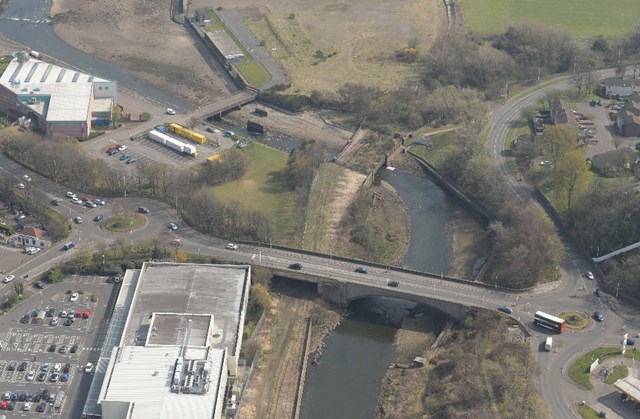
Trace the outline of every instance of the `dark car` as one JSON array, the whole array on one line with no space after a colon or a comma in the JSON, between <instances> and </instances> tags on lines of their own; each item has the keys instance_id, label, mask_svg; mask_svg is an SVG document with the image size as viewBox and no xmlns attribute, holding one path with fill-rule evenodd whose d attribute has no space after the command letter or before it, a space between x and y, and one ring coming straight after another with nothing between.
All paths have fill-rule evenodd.
<instances>
[{"instance_id":1,"label":"dark car","mask_svg":"<svg viewBox=\"0 0 640 419\"><path fill-rule=\"evenodd\" d=\"M593 315L594 319L600 322L604 321L604 317L603 314L598 311L595 311Z\"/></svg>"},{"instance_id":2,"label":"dark car","mask_svg":"<svg viewBox=\"0 0 640 419\"><path fill-rule=\"evenodd\" d=\"M628 338L626 341L626 345L630 346L634 346L635 344L635 339L631 338Z\"/></svg>"},{"instance_id":3,"label":"dark car","mask_svg":"<svg viewBox=\"0 0 640 419\"><path fill-rule=\"evenodd\" d=\"M47 400L50 394L49 390L45 388L41 390L42 399L45 400Z\"/></svg>"},{"instance_id":4,"label":"dark car","mask_svg":"<svg viewBox=\"0 0 640 419\"><path fill-rule=\"evenodd\" d=\"M21 401L26 401L27 397L27 393L25 392L26 393L21 393L18 400Z\"/></svg>"},{"instance_id":5,"label":"dark car","mask_svg":"<svg viewBox=\"0 0 640 419\"><path fill-rule=\"evenodd\" d=\"M141 213L142 213L146 214L150 212L149 209L143 206L141 206L138 208L138 212Z\"/></svg>"},{"instance_id":6,"label":"dark car","mask_svg":"<svg viewBox=\"0 0 640 419\"><path fill-rule=\"evenodd\" d=\"M603 296L603 292L599 289L596 289L595 291L595 295L598 297L602 297Z\"/></svg>"},{"instance_id":7,"label":"dark car","mask_svg":"<svg viewBox=\"0 0 640 419\"><path fill-rule=\"evenodd\" d=\"M10 400L13 401L18 401L20 394L21 393L15 392L11 395L11 396Z\"/></svg>"},{"instance_id":8,"label":"dark car","mask_svg":"<svg viewBox=\"0 0 640 419\"><path fill-rule=\"evenodd\" d=\"M362 267L357 267L355 270L356 274L357 273L367 274L368 272L368 270L366 268Z\"/></svg>"},{"instance_id":9,"label":"dark car","mask_svg":"<svg viewBox=\"0 0 640 419\"><path fill-rule=\"evenodd\" d=\"M40 394L35 394L33 397L33 402L37 403L41 401L41 397L42 398Z\"/></svg>"},{"instance_id":10,"label":"dark car","mask_svg":"<svg viewBox=\"0 0 640 419\"><path fill-rule=\"evenodd\" d=\"M28 362L24 361L22 362L21 362L17 370L22 372L27 370L26 369L28 368Z\"/></svg>"},{"instance_id":11,"label":"dark car","mask_svg":"<svg viewBox=\"0 0 640 419\"><path fill-rule=\"evenodd\" d=\"M103 215L101 214L99 214L95 216L94 219L95 222L101 221L103 219Z\"/></svg>"},{"instance_id":12,"label":"dark car","mask_svg":"<svg viewBox=\"0 0 640 419\"><path fill-rule=\"evenodd\" d=\"M292 264L288 265L289 269L297 270L301 270L302 268L302 264L298 263L294 263Z\"/></svg>"},{"instance_id":13,"label":"dark car","mask_svg":"<svg viewBox=\"0 0 640 419\"><path fill-rule=\"evenodd\" d=\"M79 345L75 344L70 348L70 353L76 353L78 348L78 346Z\"/></svg>"},{"instance_id":14,"label":"dark car","mask_svg":"<svg viewBox=\"0 0 640 419\"><path fill-rule=\"evenodd\" d=\"M16 403L13 401L11 401L7 406L7 410L11 411L14 410L15 410Z\"/></svg>"},{"instance_id":15,"label":"dark car","mask_svg":"<svg viewBox=\"0 0 640 419\"><path fill-rule=\"evenodd\" d=\"M512 308L511 308L507 306L502 306L498 307L498 310L504 313L508 314L512 314L513 312Z\"/></svg>"},{"instance_id":16,"label":"dark car","mask_svg":"<svg viewBox=\"0 0 640 419\"><path fill-rule=\"evenodd\" d=\"M53 317L55 313L55 308L48 308L45 314L46 317Z\"/></svg>"},{"instance_id":17,"label":"dark car","mask_svg":"<svg viewBox=\"0 0 640 419\"><path fill-rule=\"evenodd\" d=\"M387 286L392 287L398 287L399 285L399 281L395 280L387 280Z\"/></svg>"},{"instance_id":18,"label":"dark car","mask_svg":"<svg viewBox=\"0 0 640 419\"><path fill-rule=\"evenodd\" d=\"M15 361L11 361L7 366L7 370L10 371L15 371L17 367L17 362Z\"/></svg>"},{"instance_id":19,"label":"dark car","mask_svg":"<svg viewBox=\"0 0 640 419\"><path fill-rule=\"evenodd\" d=\"M44 283L40 281L36 281L34 284L34 287L38 289L44 289L45 287Z\"/></svg>"},{"instance_id":20,"label":"dark car","mask_svg":"<svg viewBox=\"0 0 640 419\"><path fill-rule=\"evenodd\" d=\"M74 319L72 318L66 318L68 319L64 322L64 326L69 326L73 325L74 321Z\"/></svg>"},{"instance_id":21,"label":"dark car","mask_svg":"<svg viewBox=\"0 0 640 419\"><path fill-rule=\"evenodd\" d=\"M42 373L39 373L37 377L37 381L43 382L44 380L45 382L46 377L46 373L44 372L40 372Z\"/></svg>"},{"instance_id":22,"label":"dark car","mask_svg":"<svg viewBox=\"0 0 640 419\"><path fill-rule=\"evenodd\" d=\"M63 373L60 377L60 382L67 382L69 378L69 373Z\"/></svg>"},{"instance_id":23,"label":"dark car","mask_svg":"<svg viewBox=\"0 0 640 419\"><path fill-rule=\"evenodd\" d=\"M57 347L58 346L54 343L53 343L49 346L48 351L51 352L55 352Z\"/></svg>"},{"instance_id":24,"label":"dark car","mask_svg":"<svg viewBox=\"0 0 640 419\"><path fill-rule=\"evenodd\" d=\"M22 316L19 321L21 322L19 323L27 324L29 321L31 316L28 314L26 314Z\"/></svg>"},{"instance_id":25,"label":"dark car","mask_svg":"<svg viewBox=\"0 0 640 419\"><path fill-rule=\"evenodd\" d=\"M45 402L43 402L37 405L36 411L41 413L44 412L45 412L46 406Z\"/></svg>"},{"instance_id":26,"label":"dark car","mask_svg":"<svg viewBox=\"0 0 640 419\"><path fill-rule=\"evenodd\" d=\"M63 372L65 373L69 373L71 368L71 364L67 362L63 368ZM77 347L77 345L74 345L74 347ZM75 351L71 351L74 353L75 353Z\"/></svg>"}]
</instances>

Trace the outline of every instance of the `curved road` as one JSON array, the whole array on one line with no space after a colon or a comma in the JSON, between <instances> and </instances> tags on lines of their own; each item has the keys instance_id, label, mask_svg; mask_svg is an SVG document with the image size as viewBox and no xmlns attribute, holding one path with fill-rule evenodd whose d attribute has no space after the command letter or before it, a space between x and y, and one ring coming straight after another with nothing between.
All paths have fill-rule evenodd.
<instances>
[{"instance_id":1,"label":"curved road","mask_svg":"<svg viewBox=\"0 0 640 419\"><path fill-rule=\"evenodd\" d=\"M580 401L592 399L592 403L596 401L597 395L589 394L580 389L568 378L567 370L572 360L586 351L604 345L618 346L622 336L625 332L638 325L625 321L606 305L606 299L597 298L594 294L597 283L585 279L585 273L591 262L582 258L569 240L562 240L567 254L561 264L562 281L559 287L552 294L542 295L534 299L541 307L552 313L573 310L591 313L597 310L605 314L605 322L595 324L589 330L577 333L570 333L554 338L555 350L547 354L542 346L543 337L532 339L534 354L543 368L539 384L540 391L554 418L578 418L577 406ZM510 191L521 201L537 204L529 189L515 178L509 169L505 156L505 143L513 138L506 138L512 126L519 121L522 111L536 104L551 92L572 88L570 77L560 77L555 83L549 84L528 94L519 96L509 100L492 115L489 126L488 154L502 175ZM614 70L602 70L594 73L598 77L609 77L614 75Z\"/></svg>"}]
</instances>

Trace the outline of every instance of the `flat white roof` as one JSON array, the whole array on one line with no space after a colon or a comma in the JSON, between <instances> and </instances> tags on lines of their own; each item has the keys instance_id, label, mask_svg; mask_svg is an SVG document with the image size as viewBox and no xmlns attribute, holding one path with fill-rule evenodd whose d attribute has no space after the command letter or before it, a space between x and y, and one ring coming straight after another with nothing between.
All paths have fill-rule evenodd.
<instances>
[{"instance_id":1,"label":"flat white roof","mask_svg":"<svg viewBox=\"0 0 640 419\"><path fill-rule=\"evenodd\" d=\"M185 356L205 357L211 363L209 392L202 394L175 393L171 391L171 386L175 363L181 351L181 346L127 346L121 348L112 355L115 359L111 373L104 379L108 386L101 402L129 402L135 404L130 419L147 419L151 418L164 419L182 418L197 419L211 419L216 408L218 391L225 354L224 350L200 348L189 348Z\"/></svg>"},{"instance_id":2,"label":"flat white roof","mask_svg":"<svg viewBox=\"0 0 640 419\"><path fill-rule=\"evenodd\" d=\"M640 381L637 377L629 376L618 380L614 383L614 387L623 393L627 395L636 402L640 402Z\"/></svg>"},{"instance_id":3,"label":"flat white roof","mask_svg":"<svg viewBox=\"0 0 640 419\"><path fill-rule=\"evenodd\" d=\"M0 84L7 89L15 93L19 98L37 98L41 101L33 104L25 103L37 112L44 116L47 122L83 121L87 120L93 89L93 82L109 82L106 80L74 70L67 69L53 64L31 58L27 61L21 62L16 59L12 60L0 78ZM99 108L104 108L106 104L100 104ZM49 103L43 107L42 103Z\"/></svg>"}]
</instances>

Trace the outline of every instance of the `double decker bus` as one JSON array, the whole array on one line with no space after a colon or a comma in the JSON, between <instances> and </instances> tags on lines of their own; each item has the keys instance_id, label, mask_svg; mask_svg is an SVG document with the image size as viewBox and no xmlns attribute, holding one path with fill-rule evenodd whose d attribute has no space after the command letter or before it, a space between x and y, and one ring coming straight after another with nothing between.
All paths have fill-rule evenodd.
<instances>
[{"instance_id":1,"label":"double decker bus","mask_svg":"<svg viewBox=\"0 0 640 419\"><path fill-rule=\"evenodd\" d=\"M540 311L535 313L534 320L534 324L557 332L562 334L565 330L565 320Z\"/></svg>"}]
</instances>

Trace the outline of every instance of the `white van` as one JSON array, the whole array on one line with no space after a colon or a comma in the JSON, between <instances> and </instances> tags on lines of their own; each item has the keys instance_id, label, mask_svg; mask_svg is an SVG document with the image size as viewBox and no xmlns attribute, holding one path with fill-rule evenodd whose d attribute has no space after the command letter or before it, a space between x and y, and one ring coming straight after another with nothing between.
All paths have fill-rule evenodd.
<instances>
[{"instance_id":1,"label":"white van","mask_svg":"<svg viewBox=\"0 0 640 419\"><path fill-rule=\"evenodd\" d=\"M29 55L34 58L39 59L41 58L41 54L38 52L33 50L29 52Z\"/></svg>"},{"instance_id":2,"label":"white van","mask_svg":"<svg viewBox=\"0 0 640 419\"><path fill-rule=\"evenodd\" d=\"M545 350L547 351L551 351L553 346L553 338L551 337L547 337L545 343Z\"/></svg>"}]
</instances>

